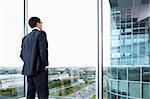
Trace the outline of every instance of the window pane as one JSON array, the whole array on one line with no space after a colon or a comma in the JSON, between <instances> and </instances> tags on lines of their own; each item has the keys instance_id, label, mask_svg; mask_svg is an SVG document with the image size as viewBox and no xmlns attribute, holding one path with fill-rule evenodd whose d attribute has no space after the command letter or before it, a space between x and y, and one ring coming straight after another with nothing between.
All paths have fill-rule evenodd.
<instances>
[{"instance_id":1,"label":"window pane","mask_svg":"<svg viewBox=\"0 0 150 99\"><path fill-rule=\"evenodd\" d=\"M143 67L142 70L142 81L146 82L150 82L150 67Z\"/></svg>"},{"instance_id":2,"label":"window pane","mask_svg":"<svg viewBox=\"0 0 150 99\"><path fill-rule=\"evenodd\" d=\"M112 99L110 97L110 93L108 91L107 96L107 98L105 97L104 99L106 98L107 99Z\"/></svg>"},{"instance_id":3,"label":"window pane","mask_svg":"<svg viewBox=\"0 0 150 99\"><path fill-rule=\"evenodd\" d=\"M126 97L118 96L118 99L128 99Z\"/></svg>"},{"instance_id":4,"label":"window pane","mask_svg":"<svg viewBox=\"0 0 150 99\"><path fill-rule=\"evenodd\" d=\"M123 95L127 95L128 91L127 90L128 87L127 82L119 81L119 86L118 84L119 88L119 92L118 93Z\"/></svg>"},{"instance_id":5,"label":"window pane","mask_svg":"<svg viewBox=\"0 0 150 99\"><path fill-rule=\"evenodd\" d=\"M108 80L107 78L107 90L111 90L111 80Z\"/></svg>"},{"instance_id":6,"label":"window pane","mask_svg":"<svg viewBox=\"0 0 150 99\"><path fill-rule=\"evenodd\" d=\"M144 83L143 85L142 83L143 90L142 88L143 98L146 99L150 99L150 84L146 83Z\"/></svg>"},{"instance_id":7,"label":"window pane","mask_svg":"<svg viewBox=\"0 0 150 99\"><path fill-rule=\"evenodd\" d=\"M140 68L138 67L128 67L128 80L133 81L140 81Z\"/></svg>"},{"instance_id":8,"label":"window pane","mask_svg":"<svg viewBox=\"0 0 150 99\"><path fill-rule=\"evenodd\" d=\"M118 81L111 80L111 92L116 93L118 92Z\"/></svg>"},{"instance_id":9,"label":"window pane","mask_svg":"<svg viewBox=\"0 0 150 99\"><path fill-rule=\"evenodd\" d=\"M0 61L0 99L17 99L24 96L24 78L22 74L21 76L22 62L19 56L20 56L21 44L21 40L24 35L23 28L24 26L23 21L24 23L23 10L23 0L0 0L0 14L1 12L0 25L1 29L0 30Z\"/></svg>"},{"instance_id":10,"label":"window pane","mask_svg":"<svg viewBox=\"0 0 150 99\"><path fill-rule=\"evenodd\" d=\"M106 73L108 78L112 77L111 76L111 68L109 67L106 68L107 72Z\"/></svg>"},{"instance_id":11,"label":"window pane","mask_svg":"<svg viewBox=\"0 0 150 99\"><path fill-rule=\"evenodd\" d=\"M117 95L111 94L111 99L117 99Z\"/></svg>"},{"instance_id":12,"label":"window pane","mask_svg":"<svg viewBox=\"0 0 150 99\"><path fill-rule=\"evenodd\" d=\"M96 97L96 90L95 85L96 77L97 55L97 19L94 17L97 17L97 1L95 0L39 0L28 0L28 13L28 18L35 16L39 17L43 23L43 30L47 33L47 37L49 45L49 84L48 82L50 92L49 94L50 98L68 98L66 97L74 98L78 98L76 99L83 98ZM29 32L31 31L30 27L29 29L28 28Z\"/></svg>"},{"instance_id":13,"label":"window pane","mask_svg":"<svg viewBox=\"0 0 150 99\"><path fill-rule=\"evenodd\" d=\"M129 96L138 97L142 96L141 95L140 88L140 84L138 83L129 82Z\"/></svg>"},{"instance_id":14,"label":"window pane","mask_svg":"<svg viewBox=\"0 0 150 99\"><path fill-rule=\"evenodd\" d=\"M126 67L124 68L118 68L118 79L121 80L126 80L127 78L127 68Z\"/></svg>"},{"instance_id":15,"label":"window pane","mask_svg":"<svg viewBox=\"0 0 150 99\"><path fill-rule=\"evenodd\" d=\"M113 79L117 79L117 68L113 67L111 69L111 78Z\"/></svg>"}]
</instances>

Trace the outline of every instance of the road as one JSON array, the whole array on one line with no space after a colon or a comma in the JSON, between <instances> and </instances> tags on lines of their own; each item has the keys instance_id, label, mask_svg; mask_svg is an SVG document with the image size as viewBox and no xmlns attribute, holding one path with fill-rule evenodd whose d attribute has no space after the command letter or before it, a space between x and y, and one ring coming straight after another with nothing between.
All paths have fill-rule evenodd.
<instances>
[{"instance_id":1,"label":"road","mask_svg":"<svg viewBox=\"0 0 150 99\"><path fill-rule=\"evenodd\" d=\"M95 83L92 84L87 86L79 91L72 94L71 96L75 98L72 99L90 99L90 98L94 93L95 95L96 90L95 85Z\"/></svg>"}]
</instances>

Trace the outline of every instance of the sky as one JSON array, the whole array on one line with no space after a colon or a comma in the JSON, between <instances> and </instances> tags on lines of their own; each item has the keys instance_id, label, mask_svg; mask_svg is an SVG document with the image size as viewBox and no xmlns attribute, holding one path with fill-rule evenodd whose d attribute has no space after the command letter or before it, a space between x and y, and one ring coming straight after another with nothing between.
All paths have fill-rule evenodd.
<instances>
[{"instance_id":1,"label":"sky","mask_svg":"<svg viewBox=\"0 0 150 99\"><path fill-rule=\"evenodd\" d=\"M45 30L47 34L47 38L49 43L49 66L57 67L72 66L82 67L83 66L97 66L97 60L98 56L97 51L97 16L97 0L29 0L28 3L28 17L34 16L38 16L42 20L43 24L43 30ZM3 14L0 19L1 23L0 25L1 29L0 35L0 43L1 47L0 52L0 66L22 66L23 63L19 57L21 48L21 39L23 36L23 2L20 0L1 0L0 3L0 10ZM29 28L28 28L30 33L31 29ZM11 13L9 12L13 12L13 14Z\"/></svg>"},{"instance_id":2,"label":"sky","mask_svg":"<svg viewBox=\"0 0 150 99\"><path fill-rule=\"evenodd\" d=\"M0 0L0 11L1 15L0 22L0 67L4 67L19 66L23 63L22 62L19 57L20 53L21 38L23 37L23 5L23 0Z\"/></svg>"}]
</instances>

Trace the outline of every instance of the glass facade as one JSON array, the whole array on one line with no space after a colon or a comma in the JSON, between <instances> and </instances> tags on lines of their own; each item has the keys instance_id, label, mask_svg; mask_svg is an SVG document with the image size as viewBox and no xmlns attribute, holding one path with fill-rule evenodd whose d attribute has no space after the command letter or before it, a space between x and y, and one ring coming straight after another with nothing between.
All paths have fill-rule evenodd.
<instances>
[{"instance_id":1,"label":"glass facade","mask_svg":"<svg viewBox=\"0 0 150 99\"><path fill-rule=\"evenodd\" d=\"M28 25L28 19L33 16L39 17L43 23L43 30L46 31L49 45L49 56L48 79L49 95L49 99L86 99L84 98L92 99L96 99L97 95L96 90L96 69L98 65L97 62L97 40L97 19L95 18L97 15L97 1L95 0L42 0L0 0L0 10L1 16L0 21L1 21L0 25L1 29L0 34L0 92L0 99L26 99L27 85L27 81L26 77L21 74L23 63L20 57L21 46L22 38L26 35L31 32L31 28Z\"/></svg>"},{"instance_id":2,"label":"glass facade","mask_svg":"<svg viewBox=\"0 0 150 99\"><path fill-rule=\"evenodd\" d=\"M96 99L96 77L97 55L97 43L96 45L97 39L97 21L95 18L97 14L96 10L96 6L97 4L96 0L87 0L89 1L83 0L28 0L28 7L27 5L28 11L28 19L33 16L37 16L42 19L41 20L43 23L43 30L46 31L49 45L49 80L48 84L49 88L49 98L60 99L75 99L73 98L79 99L83 99L87 98L92 99ZM28 32L30 32L32 28L28 27Z\"/></svg>"},{"instance_id":3,"label":"glass facade","mask_svg":"<svg viewBox=\"0 0 150 99\"><path fill-rule=\"evenodd\" d=\"M24 35L24 26L23 22L24 19L23 14L24 16L23 9L23 0L0 0L0 11L1 15L0 20L0 99L19 99L20 97L24 97L24 77L21 73L22 66L22 62L20 58L21 40Z\"/></svg>"},{"instance_id":4,"label":"glass facade","mask_svg":"<svg viewBox=\"0 0 150 99\"><path fill-rule=\"evenodd\" d=\"M150 44L149 39L150 35L150 16L148 13L150 10L150 0L109 0L110 12L110 33L109 31L110 39L110 64L107 68L107 99L150 99L150 66L149 68L150 62Z\"/></svg>"}]
</instances>

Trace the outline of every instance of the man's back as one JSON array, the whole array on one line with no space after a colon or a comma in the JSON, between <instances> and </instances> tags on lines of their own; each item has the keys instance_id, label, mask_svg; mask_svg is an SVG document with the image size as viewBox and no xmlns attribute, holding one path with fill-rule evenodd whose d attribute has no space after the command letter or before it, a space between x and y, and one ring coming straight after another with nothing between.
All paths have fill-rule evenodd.
<instances>
[{"instance_id":1,"label":"man's back","mask_svg":"<svg viewBox=\"0 0 150 99\"><path fill-rule=\"evenodd\" d=\"M37 91L38 97L40 99L48 99L49 92L48 87L48 69L45 67L48 66L48 44L46 34L43 30L42 32L42 24L43 24L39 18L37 17L31 17L28 22L30 27L33 29L31 33L26 36L22 39L22 44L21 55L20 55L24 63L23 67L22 72L23 75L27 75L28 88L27 91L27 99L35 99L36 93Z\"/></svg>"},{"instance_id":2,"label":"man's back","mask_svg":"<svg viewBox=\"0 0 150 99\"><path fill-rule=\"evenodd\" d=\"M24 37L22 41L22 47L21 56L24 62L24 64L22 72L23 75L34 75L43 70L44 68L45 67L41 67L44 65L42 61L44 59L44 62L45 60L48 64L47 60L48 62L48 56L44 56L44 57L43 59L42 57L43 55L40 54L44 53L46 55L48 54L47 49L48 47L47 40L44 40L44 42L40 39L43 39L45 33L44 31L40 31L36 29L34 29L31 33ZM41 46L43 46L42 48L41 50ZM45 52L40 51L42 50ZM45 65L47 65L46 63ZM40 44L41 43L43 44ZM47 51L44 51L45 50Z\"/></svg>"}]
</instances>

